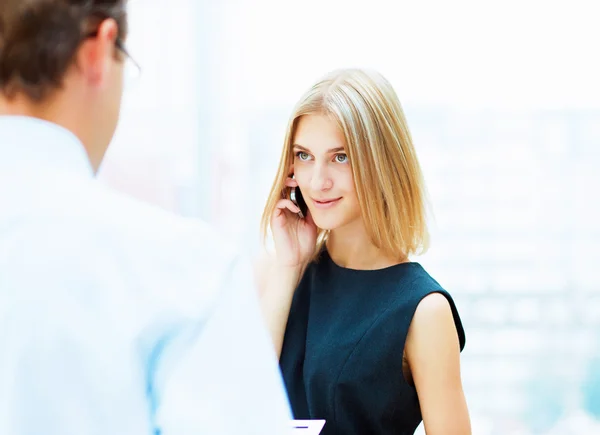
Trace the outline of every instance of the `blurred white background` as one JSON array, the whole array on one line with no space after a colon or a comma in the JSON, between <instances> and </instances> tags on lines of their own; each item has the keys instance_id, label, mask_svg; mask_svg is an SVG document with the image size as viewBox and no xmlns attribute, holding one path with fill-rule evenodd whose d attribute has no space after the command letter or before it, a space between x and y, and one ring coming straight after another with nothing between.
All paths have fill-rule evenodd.
<instances>
[{"instance_id":1,"label":"blurred white background","mask_svg":"<svg viewBox=\"0 0 600 435\"><path fill-rule=\"evenodd\" d=\"M176 213L206 219L251 253L259 249L258 222L279 158L287 119L296 100L320 75L340 67L367 67L379 70L392 82L402 101L425 174L435 217L432 221L432 248L418 260L454 295L468 334L462 369L475 434L543 434L600 433L600 280L597 275L600 245L600 95L600 3L596 1L416 1L285 0L131 0L129 50L144 70L140 79L125 95L122 121L100 175L106 183Z\"/></svg>"}]
</instances>

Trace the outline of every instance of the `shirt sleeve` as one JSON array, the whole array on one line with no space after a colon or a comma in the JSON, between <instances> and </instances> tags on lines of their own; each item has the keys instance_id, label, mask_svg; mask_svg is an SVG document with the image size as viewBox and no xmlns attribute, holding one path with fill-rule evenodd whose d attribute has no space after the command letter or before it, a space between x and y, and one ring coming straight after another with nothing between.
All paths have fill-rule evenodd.
<instances>
[{"instance_id":1,"label":"shirt sleeve","mask_svg":"<svg viewBox=\"0 0 600 435\"><path fill-rule=\"evenodd\" d=\"M154 418L158 433L165 435L198 434L224 435L235 434L280 435L290 432L291 412L271 340L263 323L251 268L247 261L237 258L229 269L214 309L206 319L181 332L175 343L177 358L164 358L164 367L159 367L157 375L163 378L158 391Z\"/></svg>"}]
</instances>

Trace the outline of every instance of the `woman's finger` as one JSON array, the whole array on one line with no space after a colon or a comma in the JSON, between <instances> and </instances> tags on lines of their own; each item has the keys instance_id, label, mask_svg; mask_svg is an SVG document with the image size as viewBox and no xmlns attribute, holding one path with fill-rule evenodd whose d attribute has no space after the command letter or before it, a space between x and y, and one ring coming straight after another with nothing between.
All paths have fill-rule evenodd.
<instances>
[{"instance_id":1,"label":"woman's finger","mask_svg":"<svg viewBox=\"0 0 600 435\"><path fill-rule=\"evenodd\" d=\"M294 213L299 213L300 211L299 207L296 206L291 200L287 199L282 199L277 202L276 207L279 210L287 209Z\"/></svg>"}]
</instances>

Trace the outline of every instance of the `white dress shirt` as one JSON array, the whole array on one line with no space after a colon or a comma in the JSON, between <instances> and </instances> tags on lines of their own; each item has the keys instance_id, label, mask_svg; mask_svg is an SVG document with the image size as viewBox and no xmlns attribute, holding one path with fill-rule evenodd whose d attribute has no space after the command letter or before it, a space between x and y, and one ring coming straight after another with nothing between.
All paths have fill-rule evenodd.
<instances>
[{"instance_id":1,"label":"white dress shirt","mask_svg":"<svg viewBox=\"0 0 600 435\"><path fill-rule=\"evenodd\" d=\"M286 433L291 414L269 335L264 328L249 266L208 228L198 221L177 217L112 191L95 179L83 146L74 135L59 126L33 118L0 116L0 435L174 434L247 434L278 435Z\"/></svg>"}]
</instances>

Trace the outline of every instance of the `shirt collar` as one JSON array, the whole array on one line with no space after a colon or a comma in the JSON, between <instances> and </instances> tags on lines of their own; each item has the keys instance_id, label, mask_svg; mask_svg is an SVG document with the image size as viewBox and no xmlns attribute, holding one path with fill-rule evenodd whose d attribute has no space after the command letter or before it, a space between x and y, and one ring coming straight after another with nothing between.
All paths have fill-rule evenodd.
<instances>
[{"instance_id":1,"label":"shirt collar","mask_svg":"<svg viewBox=\"0 0 600 435\"><path fill-rule=\"evenodd\" d=\"M22 116L2 116L0 118L0 170L11 169L19 170L25 167L47 168L76 173L83 176L93 177L94 172L84 147L80 140L70 131L56 124L37 118Z\"/></svg>"}]
</instances>

